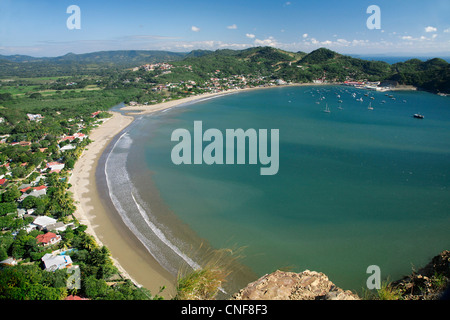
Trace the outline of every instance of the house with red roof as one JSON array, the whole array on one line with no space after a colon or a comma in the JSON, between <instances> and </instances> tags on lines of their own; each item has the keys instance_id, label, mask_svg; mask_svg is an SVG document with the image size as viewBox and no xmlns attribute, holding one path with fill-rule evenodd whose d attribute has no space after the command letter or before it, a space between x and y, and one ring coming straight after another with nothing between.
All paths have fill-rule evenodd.
<instances>
[{"instance_id":1,"label":"house with red roof","mask_svg":"<svg viewBox=\"0 0 450 320\"><path fill-rule=\"evenodd\" d=\"M67 296L64 300L90 300L87 298L83 298L79 296L75 295L71 295Z\"/></svg>"},{"instance_id":2,"label":"house with red roof","mask_svg":"<svg viewBox=\"0 0 450 320\"><path fill-rule=\"evenodd\" d=\"M31 189L31 186L28 186L22 189L20 189L20 192L24 193L30 189Z\"/></svg>"},{"instance_id":3,"label":"house with red roof","mask_svg":"<svg viewBox=\"0 0 450 320\"><path fill-rule=\"evenodd\" d=\"M38 244L42 244L45 246L52 245L58 243L62 239L60 235L55 235L57 234L50 232L46 232L48 233L38 235L36 238Z\"/></svg>"},{"instance_id":4,"label":"house with red roof","mask_svg":"<svg viewBox=\"0 0 450 320\"><path fill-rule=\"evenodd\" d=\"M60 143L62 141L67 141L67 140L71 142L76 139L75 138L74 136L67 136L65 137L64 137L60 139Z\"/></svg>"}]
</instances>

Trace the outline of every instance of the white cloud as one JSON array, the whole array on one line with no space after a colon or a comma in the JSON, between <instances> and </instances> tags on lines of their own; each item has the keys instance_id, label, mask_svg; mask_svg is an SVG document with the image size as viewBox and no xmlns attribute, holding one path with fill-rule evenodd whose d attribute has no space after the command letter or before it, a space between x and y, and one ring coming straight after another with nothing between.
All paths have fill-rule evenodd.
<instances>
[{"instance_id":1,"label":"white cloud","mask_svg":"<svg viewBox=\"0 0 450 320\"><path fill-rule=\"evenodd\" d=\"M329 45L333 43L332 41L328 40L324 41L320 43L324 45Z\"/></svg>"},{"instance_id":2,"label":"white cloud","mask_svg":"<svg viewBox=\"0 0 450 320\"><path fill-rule=\"evenodd\" d=\"M263 40L257 39L254 40L255 45L262 46L270 46L275 47L277 46L277 42L273 37L269 37L269 38Z\"/></svg>"},{"instance_id":3,"label":"white cloud","mask_svg":"<svg viewBox=\"0 0 450 320\"><path fill-rule=\"evenodd\" d=\"M426 38L428 37L424 36L423 35L418 38L414 38L414 37L407 35L409 36L402 36L401 38L402 40L415 41L429 41L437 38L438 36L437 34L433 34L432 36L431 34L431 38Z\"/></svg>"},{"instance_id":4,"label":"white cloud","mask_svg":"<svg viewBox=\"0 0 450 320\"><path fill-rule=\"evenodd\" d=\"M427 26L426 28L425 26L425 32L429 33L430 32L436 32L437 30L437 28L431 26Z\"/></svg>"},{"instance_id":5,"label":"white cloud","mask_svg":"<svg viewBox=\"0 0 450 320\"><path fill-rule=\"evenodd\" d=\"M237 25L235 24L231 25L226 27L229 29L233 29L231 30L236 29L237 29Z\"/></svg>"},{"instance_id":6,"label":"white cloud","mask_svg":"<svg viewBox=\"0 0 450 320\"><path fill-rule=\"evenodd\" d=\"M355 46L364 46L368 44L369 42L369 40L361 40L355 39L352 41L352 45Z\"/></svg>"},{"instance_id":7,"label":"white cloud","mask_svg":"<svg viewBox=\"0 0 450 320\"><path fill-rule=\"evenodd\" d=\"M246 36L247 37L252 39L256 37L254 36L256 35L247 33Z\"/></svg>"},{"instance_id":8,"label":"white cloud","mask_svg":"<svg viewBox=\"0 0 450 320\"><path fill-rule=\"evenodd\" d=\"M291 5L291 2L287 2L286 1L285 6L287 6Z\"/></svg>"},{"instance_id":9,"label":"white cloud","mask_svg":"<svg viewBox=\"0 0 450 320\"><path fill-rule=\"evenodd\" d=\"M448 28L443 31L445 33L450 33L450 28Z\"/></svg>"},{"instance_id":10,"label":"white cloud","mask_svg":"<svg viewBox=\"0 0 450 320\"><path fill-rule=\"evenodd\" d=\"M195 32L199 32L200 30L201 29L195 26L193 26L192 25L191 30Z\"/></svg>"},{"instance_id":11,"label":"white cloud","mask_svg":"<svg viewBox=\"0 0 450 320\"><path fill-rule=\"evenodd\" d=\"M252 44L244 43L225 43L221 41L208 40L206 41L184 42L178 42L172 43L161 49L168 50L173 50L174 48L179 49L185 50L186 49L190 50L197 49L203 49L212 50L222 48L244 49L250 47Z\"/></svg>"},{"instance_id":12,"label":"white cloud","mask_svg":"<svg viewBox=\"0 0 450 320\"><path fill-rule=\"evenodd\" d=\"M347 45L351 43L345 39L337 39L337 43L343 45Z\"/></svg>"},{"instance_id":13,"label":"white cloud","mask_svg":"<svg viewBox=\"0 0 450 320\"><path fill-rule=\"evenodd\" d=\"M302 37L305 38L309 37L308 36L307 32L306 34L305 32Z\"/></svg>"}]
</instances>

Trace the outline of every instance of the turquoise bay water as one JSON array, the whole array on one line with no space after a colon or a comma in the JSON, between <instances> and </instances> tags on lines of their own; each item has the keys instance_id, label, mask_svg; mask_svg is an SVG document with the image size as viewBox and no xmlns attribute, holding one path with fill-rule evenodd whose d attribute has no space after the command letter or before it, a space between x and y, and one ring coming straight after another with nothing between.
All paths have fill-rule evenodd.
<instances>
[{"instance_id":1,"label":"turquoise bay water","mask_svg":"<svg viewBox=\"0 0 450 320\"><path fill-rule=\"evenodd\" d=\"M382 278L396 279L422 266L442 250L450 248L450 99L422 92L394 92L395 101L383 94L341 86L316 87L285 87L259 90L224 96L142 118L127 133L133 139L127 164L132 179L144 171L149 174L165 206L194 231L216 248L245 247L243 262L259 276L281 268L299 272L307 269L325 273L337 286L358 291L366 285L368 265L379 265ZM170 140L173 130L184 127L193 133L193 122L203 121L203 129L216 128L225 133L225 129L280 129L280 165L278 175L262 177L259 173L260 165L173 165L170 155L175 142ZM142 195L146 209L152 211L152 203ZM169 239L171 232L170 226L161 226ZM414 119L412 115L421 112L426 119ZM322 112L327 102L332 113ZM138 189L143 191L146 181L138 183ZM375 110L367 110L370 101Z\"/></svg>"}]
</instances>

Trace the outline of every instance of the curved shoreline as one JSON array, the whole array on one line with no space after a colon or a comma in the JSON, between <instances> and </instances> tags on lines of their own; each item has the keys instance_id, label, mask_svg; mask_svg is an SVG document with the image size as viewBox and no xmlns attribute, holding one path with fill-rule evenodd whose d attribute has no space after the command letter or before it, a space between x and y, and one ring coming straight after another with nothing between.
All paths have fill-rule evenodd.
<instances>
[{"instance_id":1,"label":"curved shoreline","mask_svg":"<svg viewBox=\"0 0 450 320\"><path fill-rule=\"evenodd\" d=\"M69 181L72 185L69 191L73 193L73 197L77 205L74 215L80 223L87 226L87 233L93 236L98 244L106 246L110 251L113 262L123 276L129 279L138 286L142 286L150 290L152 294L158 293L161 287L167 288L160 294L165 298L172 298L175 293L176 278L162 267L134 234L128 228L122 220L108 196L106 179L100 171L104 165L105 159L113 144L124 130L136 120L134 116L150 114L220 96L254 90L272 88L277 88L275 86L223 91L214 93L208 93L161 103L153 105L139 105L122 107L117 111L109 111L114 115L90 133L90 138L93 142L87 146L76 163ZM297 84L301 85L313 85L311 84Z\"/></svg>"},{"instance_id":2,"label":"curved shoreline","mask_svg":"<svg viewBox=\"0 0 450 320\"><path fill-rule=\"evenodd\" d=\"M162 286L166 288L160 295L167 299L175 295L175 277L162 267L125 224L108 197L107 192L102 192L107 188L105 175L97 174L104 164L105 159L113 144L119 136L135 119L134 115L149 114L205 99L232 93L242 92L243 90L233 90L233 92L222 92L198 95L194 97L185 98L149 106L123 107L120 112L110 111L114 115L90 133L90 138L93 142L87 146L75 165L69 181L72 185L69 191L72 192L76 205L76 210L74 215L80 223L87 226L86 232L94 237L98 244L106 246L109 250L114 264L122 275L130 280L138 286L142 286L150 290L152 294L157 294ZM126 114L127 110L133 113Z\"/></svg>"},{"instance_id":3,"label":"curved shoreline","mask_svg":"<svg viewBox=\"0 0 450 320\"><path fill-rule=\"evenodd\" d=\"M296 84L291 84L272 86L267 86L255 87L240 89L233 89L211 93L205 93L184 98L173 100L168 101L152 105L144 105L138 104L131 106L127 106L119 109L129 115L139 115L150 114L156 112L161 111L182 105L197 102L208 99L222 96L230 94L234 94L251 91L265 89L269 89L289 87L308 86L328 86L337 85L334 83L325 83L321 84L311 83L294 83Z\"/></svg>"},{"instance_id":4,"label":"curved shoreline","mask_svg":"<svg viewBox=\"0 0 450 320\"><path fill-rule=\"evenodd\" d=\"M96 179L96 173L101 158L111 141L134 121L133 117L123 115L117 112L112 112L113 116L91 132L90 137L93 142L87 146L83 153L76 163L70 179L72 185L70 189L77 204L77 208L74 214L78 221L87 226L87 233L93 236L98 244L106 246L110 251L113 262L123 276L133 281L136 285L145 287L150 290L152 294L157 294L161 286L167 287L161 295L166 298L171 297L174 291L174 278L155 261L152 256L140 246L139 242L120 220L113 212L114 208L107 205L98 190L103 187L102 183Z\"/></svg>"},{"instance_id":5,"label":"curved shoreline","mask_svg":"<svg viewBox=\"0 0 450 320\"><path fill-rule=\"evenodd\" d=\"M202 94L191 97L184 98L153 105L139 105L122 107L119 112L115 111L109 111L114 115L92 131L89 138L94 141L87 146L76 163L70 179L72 193L77 206L74 216L83 224L87 226L87 232L94 237L98 244L106 246L110 251L113 262L123 276L133 281L136 285L145 287L150 290L152 294L157 294L162 286L166 288L161 295L165 298L172 298L175 293L175 277L162 267L134 234L128 229L109 198L107 192L106 179L103 174L98 172L104 165L105 158L110 150L113 143L118 137L135 119L135 115L146 115L220 96L253 90L273 88L278 88L276 86L232 90ZM290 86L314 85L312 84L298 84Z\"/></svg>"},{"instance_id":6,"label":"curved shoreline","mask_svg":"<svg viewBox=\"0 0 450 320\"><path fill-rule=\"evenodd\" d=\"M89 223L83 223L89 226L88 232L96 237L100 243L104 243L110 250L116 264L123 273L127 275L137 283L151 290L153 294L157 293L161 284L167 287L174 282L173 276L168 274L151 256L146 249L142 250L142 245L121 220L120 216L110 213L105 214L107 221L103 221L96 209L105 211L112 210L108 205L107 197L103 197L99 192L103 186L101 179L95 177L96 170L101 164L101 157L108 154L108 149L118 137L134 120L133 115L149 114L180 106L197 102L214 97L243 92L248 90L268 88L277 88L275 87L256 88L221 92L213 94L205 94L155 105L143 106L144 105L120 108L120 112L113 112L114 116L100 127L92 132L91 139L95 141L87 147L94 152L95 164L91 170L90 178L94 180L95 189L99 189L93 193L91 185L85 184L88 190L83 190L83 185L79 186L77 201L82 198L85 203L81 210L80 216ZM118 230L111 246L105 239L107 235L103 233L107 227L103 223L108 223ZM93 135L103 127L109 132L104 138ZM122 119L123 123L116 125L107 124L114 119ZM77 163L76 168L85 156L85 152ZM153 272L143 272L144 266ZM167 288L162 295L167 297ZM74 180L77 174L74 169ZM99 140L99 144L93 144ZM89 176L83 180L89 180ZM73 184L79 184L76 180ZM86 150L86 154L91 151Z\"/></svg>"}]
</instances>

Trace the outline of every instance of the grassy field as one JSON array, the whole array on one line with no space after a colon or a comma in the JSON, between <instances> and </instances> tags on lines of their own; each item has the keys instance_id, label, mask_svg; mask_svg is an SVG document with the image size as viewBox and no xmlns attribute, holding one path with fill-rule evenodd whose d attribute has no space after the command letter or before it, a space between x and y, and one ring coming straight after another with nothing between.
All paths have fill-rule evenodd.
<instances>
[{"instance_id":1,"label":"grassy field","mask_svg":"<svg viewBox=\"0 0 450 320\"><path fill-rule=\"evenodd\" d=\"M83 88L77 88L73 89L69 86L64 90L42 89L42 86L53 84L58 80L70 78L71 77L41 77L39 78L26 78L6 79L0 80L0 93L9 93L18 98L23 97L29 95L33 93L39 93L46 97L51 96L57 93L74 92L92 91L97 90L103 89L97 85L88 85Z\"/></svg>"}]
</instances>

